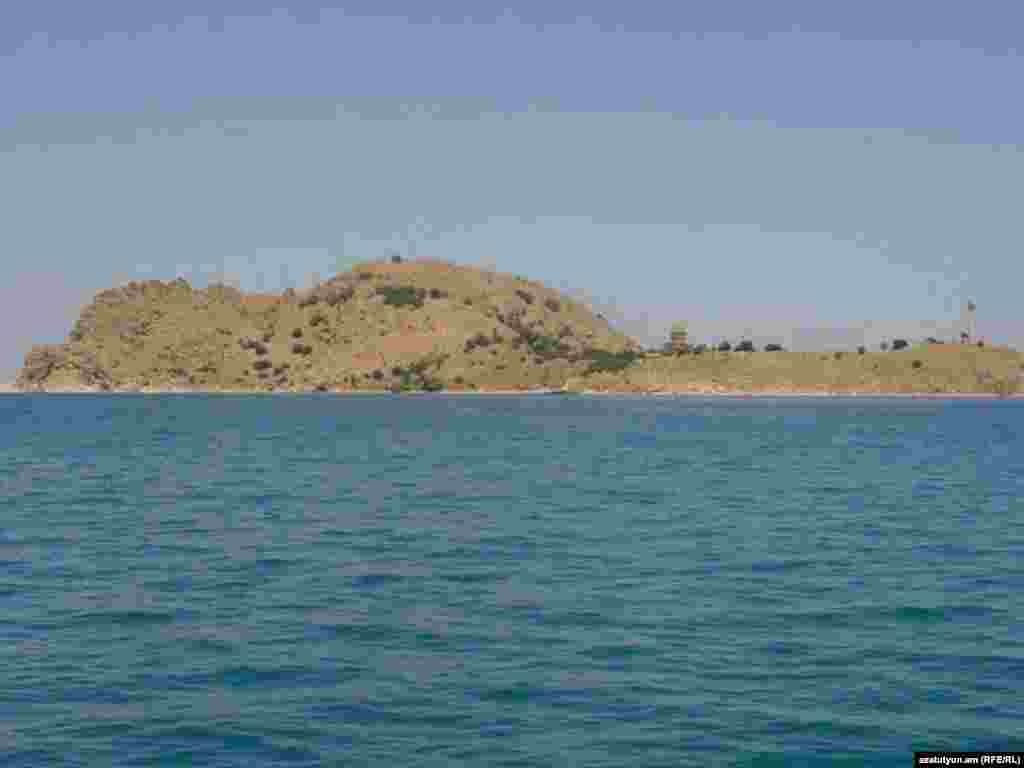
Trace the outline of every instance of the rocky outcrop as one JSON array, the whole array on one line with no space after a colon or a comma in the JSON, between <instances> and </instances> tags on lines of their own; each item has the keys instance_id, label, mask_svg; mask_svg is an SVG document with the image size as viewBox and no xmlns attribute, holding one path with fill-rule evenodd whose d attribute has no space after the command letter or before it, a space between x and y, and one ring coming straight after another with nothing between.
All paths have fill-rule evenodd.
<instances>
[{"instance_id":1,"label":"rocky outcrop","mask_svg":"<svg viewBox=\"0 0 1024 768\"><path fill-rule=\"evenodd\" d=\"M110 390L113 385L113 378L103 367L92 352L74 344L46 345L34 347L28 354L16 383L17 388L25 391L90 389L104 391Z\"/></svg>"}]
</instances>

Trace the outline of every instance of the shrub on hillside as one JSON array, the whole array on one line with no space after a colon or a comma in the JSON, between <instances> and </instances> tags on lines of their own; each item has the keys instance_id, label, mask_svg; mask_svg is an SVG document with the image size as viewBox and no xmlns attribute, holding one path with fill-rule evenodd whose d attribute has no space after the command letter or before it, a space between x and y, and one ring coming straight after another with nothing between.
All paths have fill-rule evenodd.
<instances>
[{"instance_id":1,"label":"shrub on hillside","mask_svg":"<svg viewBox=\"0 0 1024 768\"><path fill-rule=\"evenodd\" d=\"M492 338L483 332L478 332L468 339L466 341L464 345L464 352L469 353L473 351L477 347L488 347L492 342Z\"/></svg>"},{"instance_id":2,"label":"shrub on hillside","mask_svg":"<svg viewBox=\"0 0 1024 768\"><path fill-rule=\"evenodd\" d=\"M332 283L321 287L318 292L321 298L330 306L336 306L349 300L354 296L355 290L353 286L347 283Z\"/></svg>"},{"instance_id":3,"label":"shrub on hillside","mask_svg":"<svg viewBox=\"0 0 1024 768\"><path fill-rule=\"evenodd\" d=\"M421 386L424 391L431 392L440 391L444 389L444 385L441 380L433 378L423 378Z\"/></svg>"},{"instance_id":4,"label":"shrub on hillside","mask_svg":"<svg viewBox=\"0 0 1024 768\"><path fill-rule=\"evenodd\" d=\"M588 374L606 372L614 372L624 370L640 357L639 353L633 350L624 350L620 352L612 352L600 349L589 349L585 356L592 361L584 373Z\"/></svg>"},{"instance_id":5,"label":"shrub on hillside","mask_svg":"<svg viewBox=\"0 0 1024 768\"><path fill-rule=\"evenodd\" d=\"M554 337L543 335L535 335L530 338L527 343L531 351L536 355L544 359L553 359L568 352L570 347Z\"/></svg>"},{"instance_id":6,"label":"shrub on hillside","mask_svg":"<svg viewBox=\"0 0 1024 768\"><path fill-rule=\"evenodd\" d=\"M413 286L404 285L400 286L391 286L378 286L376 290L377 294L383 296L385 305L400 307L408 307L419 308L423 306L423 300L426 293L423 289L418 289Z\"/></svg>"}]
</instances>

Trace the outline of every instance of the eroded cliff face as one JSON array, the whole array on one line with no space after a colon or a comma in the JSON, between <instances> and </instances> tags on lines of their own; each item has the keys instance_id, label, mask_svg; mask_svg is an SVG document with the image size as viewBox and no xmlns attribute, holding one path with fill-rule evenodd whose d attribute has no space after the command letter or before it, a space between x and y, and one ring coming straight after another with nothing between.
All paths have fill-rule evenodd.
<instances>
[{"instance_id":1,"label":"eroded cliff face","mask_svg":"<svg viewBox=\"0 0 1024 768\"><path fill-rule=\"evenodd\" d=\"M586 370L591 350L619 352L640 347L583 305L543 285L504 274L439 262L375 263L360 265L307 291L279 295L247 294L223 285L194 290L185 280L136 282L100 293L83 311L64 344L35 347L27 356L15 386L26 391L224 390L487 389L557 387Z\"/></svg>"}]
</instances>

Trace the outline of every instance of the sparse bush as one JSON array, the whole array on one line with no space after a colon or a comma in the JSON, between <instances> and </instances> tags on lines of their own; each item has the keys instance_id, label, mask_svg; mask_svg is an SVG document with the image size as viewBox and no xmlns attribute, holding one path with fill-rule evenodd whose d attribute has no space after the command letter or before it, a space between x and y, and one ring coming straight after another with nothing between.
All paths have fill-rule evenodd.
<instances>
[{"instance_id":1,"label":"sparse bush","mask_svg":"<svg viewBox=\"0 0 1024 768\"><path fill-rule=\"evenodd\" d=\"M560 303L556 298L550 297L544 300L544 304L547 309L553 312L559 312L561 307Z\"/></svg>"},{"instance_id":2,"label":"sparse bush","mask_svg":"<svg viewBox=\"0 0 1024 768\"><path fill-rule=\"evenodd\" d=\"M554 337L541 335L531 336L527 343L532 352L540 358L549 359L555 358L569 350L569 347Z\"/></svg>"},{"instance_id":3,"label":"sparse bush","mask_svg":"<svg viewBox=\"0 0 1024 768\"><path fill-rule=\"evenodd\" d=\"M303 330L300 328L296 328L291 332L292 337L297 339L303 337Z\"/></svg>"},{"instance_id":4,"label":"sparse bush","mask_svg":"<svg viewBox=\"0 0 1024 768\"><path fill-rule=\"evenodd\" d=\"M464 376L458 375L456 376L455 376L453 381L457 385L461 386L465 384Z\"/></svg>"},{"instance_id":5,"label":"sparse bush","mask_svg":"<svg viewBox=\"0 0 1024 768\"><path fill-rule=\"evenodd\" d=\"M322 286L319 290L320 295L325 302L332 307L342 303L346 302L354 296L355 291L354 287L347 283L332 283Z\"/></svg>"},{"instance_id":6,"label":"sparse bush","mask_svg":"<svg viewBox=\"0 0 1024 768\"><path fill-rule=\"evenodd\" d=\"M977 347L982 348L986 345L985 344L983 340L978 340L977 343Z\"/></svg>"},{"instance_id":7,"label":"sparse bush","mask_svg":"<svg viewBox=\"0 0 1024 768\"><path fill-rule=\"evenodd\" d=\"M403 368L399 366L394 366L391 370L392 375L396 377L400 377L404 372Z\"/></svg>"},{"instance_id":8,"label":"sparse bush","mask_svg":"<svg viewBox=\"0 0 1024 768\"><path fill-rule=\"evenodd\" d=\"M464 305L468 306L472 306L473 302L472 298L468 297L465 297L463 301Z\"/></svg>"},{"instance_id":9,"label":"sparse bush","mask_svg":"<svg viewBox=\"0 0 1024 768\"><path fill-rule=\"evenodd\" d=\"M272 342L271 341L274 335L270 332L265 332L262 336L262 341L266 343Z\"/></svg>"},{"instance_id":10,"label":"sparse bush","mask_svg":"<svg viewBox=\"0 0 1024 768\"><path fill-rule=\"evenodd\" d=\"M383 372L379 369L375 369L372 373L372 378L377 381L383 380L384 376Z\"/></svg>"},{"instance_id":11,"label":"sparse bush","mask_svg":"<svg viewBox=\"0 0 1024 768\"><path fill-rule=\"evenodd\" d=\"M261 356L268 354L268 349L266 345L261 342L255 342L251 348L256 354Z\"/></svg>"},{"instance_id":12,"label":"sparse bush","mask_svg":"<svg viewBox=\"0 0 1024 768\"><path fill-rule=\"evenodd\" d=\"M533 294L527 291L518 288L515 292L518 297L523 300L526 304L531 305L534 303L534 298Z\"/></svg>"},{"instance_id":13,"label":"sparse bush","mask_svg":"<svg viewBox=\"0 0 1024 768\"><path fill-rule=\"evenodd\" d=\"M371 272L366 271L362 271L357 274L358 279L362 281L366 281L372 279L375 275Z\"/></svg>"},{"instance_id":14,"label":"sparse bush","mask_svg":"<svg viewBox=\"0 0 1024 768\"><path fill-rule=\"evenodd\" d=\"M431 288L429 292L430 298L435 300L445 298L447 298L448 294L445 290L437 288Z\"/></svg>"},{"instance_id":15,"label":"sparse bush","mask_svg":"<svg viewBox=\"0 0 1024 768\"><path fill-rule=\"evenodd\" d=\"M780 345L776 343L772 343L766 345L764 349L767 352L779 352L784 351L784 348Z\"/></svg>"},{"instance_id":16,"label":"sparse bush","mask_svg":"<svg viewBox=\"0 0 1024 768\"><path fill-rule=\"evenodd\" d=\"M844 357L844 353L841 351L838 351L834 352L833 357L837 361L842 359Z\"/></svg>"},{"instance_id":17,"label":"sparse bush","mask_svg":"<svg viewBox=\"0 0 1024 768\"><path fill-rule=\"evenodd\" d=\"M255 370L259 371L263 371L267 369L273 367L271 361L265 359L261 359L253 362L251 367Z\"/></svg>"},{"instance_id":18,"label":"sparse bush","mask_svg":"<svg viewBox=\"0 0 1024 768\"><path fill-rule=\"evenodd\" d=\"M588 349L586 356L592 361L584 373L588 375L593 373L621 371L628 367L640 356L635 350L626 350L619 352L614 352L598 349Z\"/></svg>"},{"instance_id":19,"label":"sparse bush","mask_svg":"<svg viewBox=\"0 0 1024 768\"><path fill-rule=\"evenodd\" d=\"M903 339L894 339L892 343L892 350L895 351L901 350L907 348L909 345L907 341Z\"/></svg>"},{"instance_id":20,"label":"sparse bush","mask_svg":"<svg viewBox=\"0 0 1024 768\"><path fill-rule=\"evenodd\" d=\"M425 293L424 289L417 289L412 286L405 285L403 286L378 286L376 290L377 294L383 296L385 305L399 307L410 306L415 308L419 308L423 306L423 300Z\"/></svg>"},{"instance_id":21,"label":"sparse bush","mask_svg":"<svg viewBox=\"0 0 1024 768\"><path fill-rule=\"evenodd\" d=\"M736 351L741 352L752 352L756 351L756 350L752 342L748 340L743 340L736 345Z\"/></svg>"},{"instance_id":22,"label":"sparse bush","mask_svg":"<svg viewBox=\"0 0 1024 768\"><path fill-rule=\"evenodd\" d=\"M708 348L706 344L699 344L694 346L690 349L691 353L696 354L703 354Z\"/></svg>"},{"instance_id":23,"label":"sparse bush","mask_svg":"<svg viewBox=\"0 0 1024 768\"><path fill-rule=\"evenodd\" d=\"M291 349L292 354L304 355L308 355L312 353L312 348L310 345L298 342L292 344Z\"/></svg>"},{"instance_id":24,"label":"sparse bush","mask_svg":"<svg viewBox=\"0 0 1024 768\"><path fill-rule=\"evenodd\" d=\"M729 341L722 341L718 346L718 351L724 352L728 352L732 350L732 347Z\"/></svg>"},{"instance_id":25,"label":"sparse bush","mask_svg":"<svg viewBox=\"0 0 1024 768\"><path fill-rule=\"evenodd\" d=\"M857 347L857 351L859 355L863 355L866 354L866 347L862 345Z\"/></svg>"},{"instance_id":26,"label":"sparse bush","mask_svg":"<svg viewBox=\"0 0 1024 768\"><path fill-rule=\"evenodd\" d=\"M320 310L315 310L312 314L310 318L310 325L314 327L326 321L327 319L326 315Z\"/></svg>"},{"instance_id":27,"label":"sparse bush","mask_svg":"<svg viewBox=\"0 0 1024 768\"><path fill-rule=\"evenodd\" d=\"M923 364L922 360L916 359L912 362L912 368L917 369L918 369L922 368Z\"/></svg>"},{"instance_id":28,"label":"sparse bush","mask_svg":"<svg viewBox=\"0 0 1024 768\"><path fill-rule=\"evenodd\" d=\"M488 347L492 342L491 337L482 332L478 332L468 339L466 341L464 345L464 352L469 353L473 351L477 347Z\"/></svg>"}]
</instances>

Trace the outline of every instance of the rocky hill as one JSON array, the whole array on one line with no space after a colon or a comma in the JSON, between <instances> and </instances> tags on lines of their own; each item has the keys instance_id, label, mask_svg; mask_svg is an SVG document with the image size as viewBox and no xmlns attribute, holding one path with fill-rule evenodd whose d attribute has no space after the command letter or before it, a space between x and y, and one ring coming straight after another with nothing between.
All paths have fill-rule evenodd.
<instances>
[{"instance_id":1,"label":"rocky hill","mask_svg":"<svg viewBox=\"0 0 1024 768\"><path fill-rule=\"evenodd\" d=\"M639 346L585 306L537 282L475 268L432 261L400 263L367 262L303 292L288 291L281 295L249 294L221 285L195 290L185 280L137 282L102 292L85 308L64 344L35 347L27 356L16 387L28 391L279 390L290 391L516 389L560 387L592 366L594 358L613 359L639 350Z\"/></svg>"}]
</instances>

